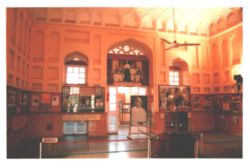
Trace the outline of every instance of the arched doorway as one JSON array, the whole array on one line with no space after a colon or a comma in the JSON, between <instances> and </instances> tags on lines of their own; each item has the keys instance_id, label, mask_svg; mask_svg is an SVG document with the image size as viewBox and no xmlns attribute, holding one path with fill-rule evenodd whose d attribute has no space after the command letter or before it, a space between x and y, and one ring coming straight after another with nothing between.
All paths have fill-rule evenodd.
<instances>
[{"instance_id":1,"label":"arched doorway","mask_svg":"<svg viewBox=\"0 0 250 168\"><path fill-rule=\"evenodd\" d=\"M124 41L116 43L109 48L107 59L107 78L109 98L108 115L108 129L109 133L115 133L117 132L124 135L128 134L128 130L131 123L131 118L130 114L131 110L131 98L134 96L148 96L148 88L150 84L150 80L152 76L150 69L152 69L152 65L150 63L151 55L151 51L149 47L142 43L133 39L129 39ZM150 109L147 102L146 110Z\"/></svg>"}]
</instances>

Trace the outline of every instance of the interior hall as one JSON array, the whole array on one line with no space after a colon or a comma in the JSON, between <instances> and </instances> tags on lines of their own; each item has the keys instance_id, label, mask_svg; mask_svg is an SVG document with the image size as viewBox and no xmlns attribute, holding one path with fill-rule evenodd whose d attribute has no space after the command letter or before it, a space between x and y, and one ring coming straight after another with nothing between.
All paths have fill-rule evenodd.
<instances>
[{"instance_id":1,"label":"interior hall","mask_svg":"<svg viewBox=\"0 0 250 168\"><path fill-rule=\"evenodd\" d=\"M242 49L243 9L239 7L201 8L161 7L154 8L134 7L110 7L44 8L16 8L8 7L6 11L6 22L7 98L6 132L7 138L7 158L164 158L242 158L242 95L243 91L242 62Z\"/></svg>"}]
</instances>

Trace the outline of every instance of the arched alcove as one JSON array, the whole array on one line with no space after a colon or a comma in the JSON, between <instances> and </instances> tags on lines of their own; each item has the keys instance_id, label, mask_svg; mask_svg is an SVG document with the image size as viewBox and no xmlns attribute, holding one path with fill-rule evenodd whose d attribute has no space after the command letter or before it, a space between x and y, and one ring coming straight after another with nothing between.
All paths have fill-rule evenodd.
<instances>
[{"instance_id":1,"label":"arched alcove","mask_svg":"<svg viewBox=\"0 0 250 168\"><path fill-rule=\"evenodd\" d=\"M242 52L241 54L242 48L242 37L241 39L239 34L234 34L236 35L231 36L230 41L230 48L231 52L232 64L233 65L239 64L241 61L241 56Z\"/></svg>"},{"instance_id":2,"label":"arched alcove","mask_svg":"<svg viewBox=\"0 0 250 168\"><path fill-rule=\"evenodd\" d=\"M126 15L122 18L122 24L124 27L128 27L135 28L139 27L139 19L137 15L135 14L137 13L132 12Z\"/></svg>"},{"instance_id":3,"label":"arched alcove","mask_svg":"<svg viewBox=\"0 0 250 168\"><path fill-rule=\"evenodd\" d=\"M77 21L77 15L76 11L72 10L66 10L65 13L65 22L68 23L76 23Z\"/></svg>"},{"instance_id":4,"label":"arched alcove","mask_svg":"<svg viewBox=\"0 0 250 168\"><path fill-rule=\"evenodd\" d=\"M45 33L42 31L37 31L34 33L34 37L33 40L31 44L32 47L31 48L32 52L33 60L37 62L42 62L44 58L44 53L45 37Z\"/></svg>"},{"instance_id":5,"label":"arched alcove","mask_svg":"<svg viewBox=\"0 0 250 168\"><path fill-rule=\"evenodd\" d=\"M153 29L154 25L153 24L153 20L148 14L146 17L145 15L141 21L140 26L145 29Z\"/></svg>"},{"instance_id":6,"label":"arched alcove","mask_svg":"<svg viewBox=\"0 0 250 168\"><path fill-rule=\"evenodd\" d=\"M61 10L56 8L51 8L53 9L48 9L49 17L50 17L50 21L55 22L60 22L62 19L62 11Z\"/></svg>"},{"instance_id":7,"label":"arched alcove","mask_svg":"<svg viewBox=\"0 0 250 168\"><path fill-rule=\"evenodd\" d=\"M48 36L49 37L48 40L49 38L48 43L50 45L46 46L48 47L48 54L47 52L49 62L52 62L57 63L59 60L59 49L60 37L59 33L55 32L51 32Z\"/></svg>"},{"instance_id":8,"label":"arched alcove","mask_svg":"<svg viewBox=\"0 0 250 168\"><path fill-rule=\"evenodd\" d=\"M80 52L76 51L71 53L70 53L67 55L66 56L64 60L65 64L71 64L84 65L88 65L88 57L84 54Z\"/></svg>"},{"instance_id":9,"label":"arched alcove","mask_svg":"<svg viewBox=\"0 0 250 168\"><path fill-rule=\"evenodd\" d=\"M173 85L189 85L189 68L187 62L180 58L176 58L170 63L169 68L169 82L170 86L172 82ZM178 80L179 81L174 81L174 80ZM173 74L174 73L176 74Z\"/></svg>"},{"instance_id":10,"label":"arched alcove","mask_svg":"<svg viewBox=\"0 0 250 168\"><path fill-rule=\"evenodd\" d=\"M224 39L221 44L221 48L222 58L222 62L224 67L227 66L228 66L229 62L228 48L227 41L228 40Z\"/></svg>"},{"instance_id":11,"label":"arched alcove","mask_svg":"<svg viewBox=\"0 0 250 168\"><path fill-rule=\"evenodd\" d=\"M220 62L218 51L218 47L216 43L214 43L213 45L212 43L211 53L212 55L213 69L218 69L220 64L219 60Z\"/></svg>"},{"instance_id":12,"label":"arched alcove","mask_svg":"<svg viewBox=\"0 0 250 168\"><path fill-rule=\"evenodd\" d=\"M237 20L237 19L236 15L232 12L228 14L227 19L227 26L229 27L235 24Z\"/></svg>"},{"instance_id":13,"label":"arched alcove","mask_svg":"<svg viewBox=\"0 0 250 168\"><path fill-rule=\"evenodd\" d=\"M214 35L212 34L216 33L216 28L215 24L212 23L209 28L210 35Z\"/></svg>"}]
</instances>

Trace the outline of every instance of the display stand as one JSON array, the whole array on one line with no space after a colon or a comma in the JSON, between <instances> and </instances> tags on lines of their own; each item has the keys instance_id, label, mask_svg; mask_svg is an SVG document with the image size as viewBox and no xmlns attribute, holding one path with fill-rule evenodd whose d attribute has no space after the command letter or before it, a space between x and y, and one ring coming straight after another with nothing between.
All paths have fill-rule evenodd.
<instances>
[{"instance_id":1,"label":"display stand","mask_svg":"<svg viewBox=\"0 0 250 168\"><path fill-rule=\"evenodd\" d=\"M147 158L151 158L151 139L156 139L159 137L157 135L148 133L141 130L139 130L141 133L147 137Z\"/></svg>"},{"instance_id":2,"label":"display stand","mask_svg":"<svg viewBox=\"0 0 250 168\"><path fill-rule=\"evenodd\" d=\"M149 133L150 131L150 126L151 116L147 109L148 109L148 97L146 96L131 96L131 102L130 119L130 123L128 139L144 139L148 138L139 131L139 130L144 131L142 132Z\"/></svg>"}]
</instances>

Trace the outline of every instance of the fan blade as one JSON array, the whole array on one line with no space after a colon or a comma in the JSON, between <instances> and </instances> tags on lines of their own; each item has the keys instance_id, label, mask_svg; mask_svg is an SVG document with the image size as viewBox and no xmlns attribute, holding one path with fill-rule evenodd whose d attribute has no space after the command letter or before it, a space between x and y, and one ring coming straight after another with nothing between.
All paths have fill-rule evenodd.
<instances>
[{"instance_id":1,"label":"fan blade","mask_svg":"<svg viewBox=\"0 0 250 168\"><path fill-rule=\"evenodd\" d=\"M169 44L173 44L171 42L165 39L161 39L163 38L160 39Z\"/></svg>"},{"instance_id":2,"label":"fan blade","mask_svg":"<svg viewBox=\"0 0 250 168\"><path fill-rule=\"evenodd\" d=\"M179 46L174 45L165 49L163 50L167 50L178 47Z\"/></svg>"},{"instance_id":3,"label":"fan blade","mask_svg":"<svg viewBox=\"0 0 250 168\"><path fill-rule=\"evenodd\" d=\"M201 44L198 43L182 43L184 44L179 44L179 46L197 46Z\"/></svg>"}]
</instances>

